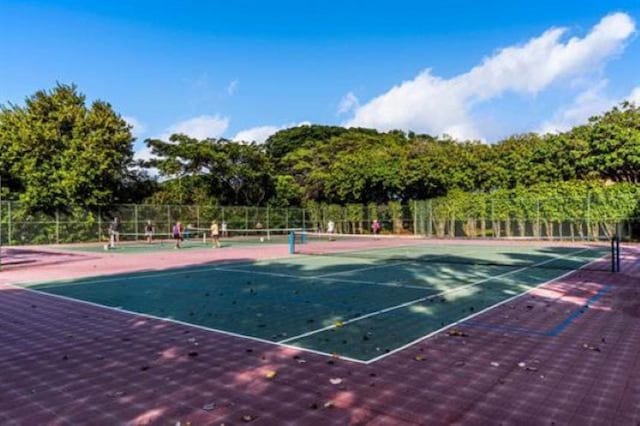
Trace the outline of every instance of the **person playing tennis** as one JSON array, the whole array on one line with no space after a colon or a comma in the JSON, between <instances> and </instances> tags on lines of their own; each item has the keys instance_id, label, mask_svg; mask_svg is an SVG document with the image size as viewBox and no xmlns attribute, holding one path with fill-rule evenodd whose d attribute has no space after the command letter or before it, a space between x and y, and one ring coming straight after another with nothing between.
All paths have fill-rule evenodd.
<instances>
[{"instance_id":1,"label":"person playing tennis","mask_svg":"<svg viewBox=\"0 0 640 426\"><path fill-rule=\"evenodd\" d=\"M145 226L144 231L147 243L150 244L152 243L154 230L151 220L147 220L147 222Z\"/></svg>"},{"instance_id":2,"label":"person playing tennis","mask_svg":"<svg viewBox=\"0 0 640 426\"><path fill-rule=\"evenodd\" d=\"M182 231L181 222L177 221L174 225L172 229L172 234L175 241L175 249L179 249L181 248L180 244L182 240Z\"/></svg>"},{"instance_id":3,"label":"person playing tennis","mask_svg":"<svg viewBox=\"0 0 640 426\"><path fill-rule=\"evenodd\" d=\"M217 221L214 220L211 224L210 230L211 234L211 237L213 241L213 247L216 248L220 248L219 233L219 227Z\"/></svg>"},{"instance_id":4,"label":"person playing tennis","mask_svg":"<svg viewBox=\"0 0 640 426\"><path fill-rule=\"evenodd\" d=\"M109 226L109 236L110 236L108 248L114 249L117 243L119 243L120 229L121 227L120 222L117 216L113 218L113 219Z\"/></svg>"},{"instance_id":5,"label":"person playing tennis","mask_svg":"<svg viewBox=\"0 0 640 426\"><path fill-rule=\"evenodd\" d=\"M327 233L331 235L329 235L329 240L332 241L336 240L335 239L333 235L335 232L335 223L333 220L329 220L327 224Z\"/></svg>"},{"instance_id":6,"label":"person playing tennis","mask_svg":"<svg viewBox=\"0 0 640 426\"><path fill-rule=\"evenodd\" d=\"M371 224L372 232L375 236L378 236L380 232L381 226L379 221L377 220L379 219L374 219L372 225Z\"/></svg>"}]
</instances>

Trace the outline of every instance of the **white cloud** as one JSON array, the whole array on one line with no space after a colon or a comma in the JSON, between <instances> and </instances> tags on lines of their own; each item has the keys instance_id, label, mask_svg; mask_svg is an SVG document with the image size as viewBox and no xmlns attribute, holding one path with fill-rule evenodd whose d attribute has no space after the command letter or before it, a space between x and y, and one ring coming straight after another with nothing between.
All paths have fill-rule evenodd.
<instances>
[{"instance_id":1,"label":"white cloud","mask_svg":"<svg viewBox=\"0 0 640 426\"><path fill-rule=\"evenodd\" d=\"M237 79L234 79L228 84L226 90L228 95L230 96L234 95L237 90L239 82Z\"/></svg>"},{"instance_id":2,"label":"white cloud","mask_svg":"<svg viewBox=\"0 0 640 426\"><path fill-rule=\"evenodd\" d=\"M607 80L603 80L579 94L578 94L571 104L557 111L552 118L541 126L540 132L545 133L557 133L570 130L572 127L587 123L589 118L604 113L625 100L640 105L640 86L633 89L630 94L622 99L614 99L603 94L607 84Z\"/></svg>"},{"instance_id":3,"label":"white cloud","mask_svg":"<svg viewBox=\"0 0 640 426\"><path fill-rule=\"evenodd\" d=\"M268 126L259 126L243 130L237 133L232 139L236 141L243 141L263 143L268 137L280 130L280 127L267 125Z\"/></svg>"},{"instance_id":4,"label":"white cloud","mask_svg":"<svg viewBox=\"0 0 640 426\"><path fill-rule=\"evenodd\" d=\"M134 153L134 159L137 160L148 160L156 158L153 154L152 156L151 150L150 148L145 146L141 148Z\"/></svg>"},{"instance_id":5,"label":"white cloud","mask_svg":"<svg viewBox=\"0 0 640 426\"><path fill-rule=\"evenodd\" d=\"M572 37L564 42L563 37L567 32L567 28L553 28L519 46L512 46L502 49L467 72L448 79L434 76L428 68L412 80L401 83L356 109L354 116L346 125L372 127L382 130L398 129L439 134L446 133L458 138L478 138L482 137L472 118L474 104L495 98L509 92L521 94L536 94L547 88L553 83L571 77L587 75L600 68L607 60L621 51L625 43L635 31L635 24L629 15L622 13L607 15L583 37Z\"/></svg>"},{"instance_id":6,"label":"white cloud","mask_svg":"<svg viewBox=\"0 0 640 426\"><path fill-rule=\"evenodd\" d=\"M338 114L345 114L351 112L359 107L359 101L357 97L351 92L349 92L342 98L338 106Z\"/></svg>"},{"instance_id":7,"label":"white cloud","mask_svg":"<svg viewBox=\"0 0 640 426\"><path fill-rule=\"evenodd\" d=\"M125 116L121 117L132 127L132 132L133 136L137 138L141 135L145 133L147 129L146 125L145 125L136 118L131 116Z\"/></svg>"},{"instance_id":8,"label":"white cloud","mask_svg":"<svg viewBox=\"0 0 640 426\"><path fill-rule=\"evenodd\" d=\"M607 85L607 81L603 80L582 92L577 95L571 104L555 112L552 118L541 126L540 133L557 133L569 130L574 126L587 123L588 119L609 109L617 103L616 100L608 98L603 92Z\"/></svg>"},{"instance_id":9,"label":"white cloud","mask_svg":"<svg viewBox=\"0 0 640 426\"><path fill-rule=\"evenodd\" d=\"M169 127L160 139L166 140L171 135L177 133L184 134L197 139L218 138L226 131L229 125L229 118L218 115L201 115L203 116L194 117L177 123Z\"/></svg>"},{"instance_id":10,"label":"white cloud","mask_svg":"<svg viewBox=\"0 0 640 426\"><path fill-rule=\"evenodd\" d=\"M251 142L264 143L268 137L277 132L288 128L306 125L310 125L310 122L302 122L298 123L292 123L281 126L268 125L255 127L243 130L237 133L231 140L238 141Z\"/></svg>"},{"instance_id":11,"label":"white cloud","mask_svg":"<svg viewBox=\"0 0 640 426\"><path fill-rule=\"evenodd\" d=\"M144 146L139 149L135 152L133 157L135 161L143 161L158 158L152 154L149 147ZM154 167L150 168L143 169L152 177L158 177L159 173L158 169ZM134 169L141 169L137 165Z\"/></svg>"},{"instance_id":12,"label":"white cloud","mask_svg":"<svg viewBox=\"0 0 640 426\"><path fill-rule=\"evenodd\" d=\"M640 86L637 86L626 99L630 102L634 103L636 106L640 107Z\"/></svg>"}]
</instances>

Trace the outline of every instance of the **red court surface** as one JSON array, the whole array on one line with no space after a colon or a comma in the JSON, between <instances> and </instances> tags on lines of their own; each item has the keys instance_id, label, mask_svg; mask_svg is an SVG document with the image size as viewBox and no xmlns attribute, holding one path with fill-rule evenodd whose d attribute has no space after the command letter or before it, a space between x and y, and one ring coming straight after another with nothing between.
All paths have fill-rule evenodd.
<instances>
[{"instance_id":1,"label":"red court surface","mask_svg":"<svg viewBox=\"0 0 640 426\"><path fill-rule=\"evenodd\" d=\"M13 283L164 268L222 260L247 260L284 255L285 249L227 251L149 254L131 257L112 255L70 255L61 262L48 261L4 268L0 275L0 423L4 425L128 424L195 425L223 424L300 425L353 424L390 425L420 424L511 425L640 425L640 249L625 247L621 273L580 271L541 287L462 324L371 364L351 362L90 305L17 288Z\"/></svg>"}]
</instances>

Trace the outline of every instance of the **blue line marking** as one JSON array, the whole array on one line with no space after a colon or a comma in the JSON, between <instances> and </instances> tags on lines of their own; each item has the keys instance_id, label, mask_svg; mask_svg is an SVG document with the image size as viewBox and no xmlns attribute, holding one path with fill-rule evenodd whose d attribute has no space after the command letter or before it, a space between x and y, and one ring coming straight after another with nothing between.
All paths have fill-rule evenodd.
<instances>
[{"instance_id":1,"label":"blue line marking","mask_svg":"<svg viewBox=\"0 0 640 426\"><path fill-rule=\"evenodd\" d=\"M483 323L475 321L468 321L461 324L461 326L476 328L487 329L493 331L501 331L519 335L538 337L543 336L547 336L545 332L534 331L532 330L520 327L504 325Z\"/></svg>"},{"instance_id":2,"label":"blue line marking","mask_svg":"<svg viewBox=\"0 0 640 426\"><path fill-rule=\"evenodd\" d=\"M484 323L477 321L468 321L461 324L461 326L466 326L474 328L480 328L495 331L499 331L508 332L516 334L534 337L555 337L559 335L563 332L574 322L588 309L601 298L611 290L611 285L605 285L594 295L587 300L584 306L573 311L561 322L551 329L545 332L514 326Z\"/></svg>"},{"instance_id":3,"label":"blue line marking","mask_svg":"<svg viewBox=\"0 0 640 426\"><path fill-rule=\"evenodd\" d=\"M563 332L567 328L581 315L588 309L590 308L590 305L596 302L607 293L610 291L611 287L610 285L606 285L595 294L595 295L588 299L584 307L576 310L571 313L567 318L555 327L547 332L547 335L553 337L557 336Z\"/></svg>"}]
</instances>

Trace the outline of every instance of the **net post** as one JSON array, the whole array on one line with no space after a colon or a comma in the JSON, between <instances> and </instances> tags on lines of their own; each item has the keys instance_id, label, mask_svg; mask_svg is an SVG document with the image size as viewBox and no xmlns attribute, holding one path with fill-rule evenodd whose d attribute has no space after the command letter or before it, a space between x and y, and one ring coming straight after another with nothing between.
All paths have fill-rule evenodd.
<instances>
[{"instance_id":1,"label":"net post","mask_svg":"<svg viewBox=\"0 0 640 426\"><path fill-rule=\"evenodd\" d=\"M615 237L612 237L611 242L611 272L614 273L616 272L616 262L615 243Z\"/></svg>"},{"instance_id":2,"label":"net post","mask_svg":"<svg viewBox=\"0 0 640 426\"><path fill-rule=\"evenodd\" d=\"M295 233L294 231L290 231L289 234L289 254L293 255L294 253L295 255Z\"/></svg>"},{"instance_id":3,"label":"net post","mask_svg":"<svg viewBox=\"0 0 640 426\"><path fill-rule=\"evenodd\" d=\"M616 241L616 272L620 272L620 238L621 237L617 236Z\"/></svg>"}]
</instances>

